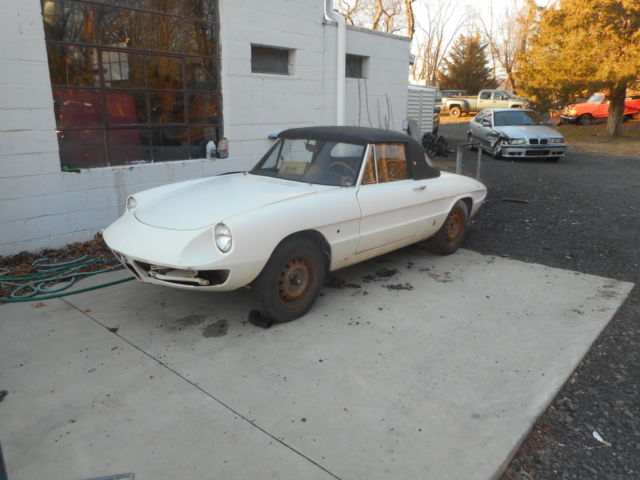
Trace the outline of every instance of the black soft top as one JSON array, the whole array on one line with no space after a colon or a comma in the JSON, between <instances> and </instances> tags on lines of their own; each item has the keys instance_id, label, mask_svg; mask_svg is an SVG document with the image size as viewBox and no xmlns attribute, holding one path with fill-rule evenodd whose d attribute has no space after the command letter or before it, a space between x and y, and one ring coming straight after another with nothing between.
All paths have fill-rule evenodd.
<instances>
[{"instance_id":1,"label":"black soft top","mask_svg":"<svg viewBox=\"0 0 640 480\"><path fill-rule=\"evenodd\" d=\"M278 134L278 138L291 139L309 139L365 145L372 143L406 143L409 160L409 164L413 178L417 180L441 176L438 167L430 166L427 162L423 148L419 142L404 133L390 130L364 127L344 126L321 126L317 127L307 127L284 130Z\"/></svg>"}]
</instances>

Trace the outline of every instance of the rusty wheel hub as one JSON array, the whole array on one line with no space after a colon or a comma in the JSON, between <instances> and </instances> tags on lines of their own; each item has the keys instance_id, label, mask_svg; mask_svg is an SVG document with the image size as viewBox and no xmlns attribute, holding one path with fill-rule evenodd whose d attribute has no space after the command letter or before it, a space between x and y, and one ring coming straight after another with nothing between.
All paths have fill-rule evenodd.
<instances>
[{"instance_id":1,"label":"rusty wheel hub","mask_svg":"<svg viewBox=\"0 0 640 480\"><path fill-rule=\"evenodd\" d=\"M465 221L464 213L459 209L454 209L450 214L447 219L445 229L446 236L448 244L451 245L456 243L464 231Z\"/></svg>"},{"instance_id":2,"label":"rusty wheel hub","mask_svg":"<svg viewBox=\"0 0 640 480\"><path fill-rule=\"evenodd\" d=\"M310 260L303 256L297 256L289 260L284 266L280 273L278 283L278 289L280 300L285 307L291 308L295 308L300 302L304 300L310 286L313 282L314 272Z\"/></svg>"}]
</instances>

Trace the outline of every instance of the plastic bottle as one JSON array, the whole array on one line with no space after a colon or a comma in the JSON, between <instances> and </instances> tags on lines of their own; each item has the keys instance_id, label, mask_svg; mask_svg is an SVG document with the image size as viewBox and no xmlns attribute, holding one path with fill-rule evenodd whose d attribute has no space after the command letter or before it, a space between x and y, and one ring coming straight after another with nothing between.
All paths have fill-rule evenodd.
<instances>
[{"instance_id":1,"label":"plastic bottle","mask_svg":"<svg viewBox=\"0 0 640 480\"><path fill-rule=\"evenodd\" d=\"M217 151L218 158L227 158L229 154L229 145L228 141L225 136L219 141L218 148L218 153Z\"/></svg>"},{"instance_id":2,"label":"plastic bottle","mask_svg":"<svg viewBox=\"0 0 640 480\"><path fill-rule=\"evenodd\" d=\"M211 139L206 145L206 158L209 159L215 159L217 155L217 151L215 142Z\"/></svg>"}]
</instances>

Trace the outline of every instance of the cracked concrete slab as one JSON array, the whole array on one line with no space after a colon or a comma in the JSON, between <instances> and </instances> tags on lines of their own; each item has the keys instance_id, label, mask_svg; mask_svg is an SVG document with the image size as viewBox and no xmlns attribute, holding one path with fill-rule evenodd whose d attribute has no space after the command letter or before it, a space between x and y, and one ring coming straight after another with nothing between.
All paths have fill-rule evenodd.
<instances>
[{"instance_id":1,"label":"cracked concrete slab","mask_svg":"<svg viewBox=\"0 0 640 480\"><path fill-rule=\"evenodd\" d=\"M0 387L13 391L0 406L5 454L9 468L19 478L33 478L47 472L47 459L67 456L66 470L76 468L80 479L95 464L103 474L106 458L118 458L118 470L136 471L138 478L174 478L154 470L157 457L148 453L156 441L162 446L176 428L181 436L174 452L162 450L161 460L171 459L176 470L199 469L191 478L262 478L269 476L248 471L247 459L276 478L318 477L487 480L494 477L622 303L633 285L628 283L464 251L450 257L437 257L415 246L335 273L334 288L326 288L311 312L300 320L262 330L245 321L252 301L248 289L220 295L174 290L131 282L47 303L40 310L27 305L1 307ZM60 451L55 440L65 427L52 428L29 411L66 419L78 409L88 424L102 418L101 429L85 427L82 437L61 438L66 447ZM97 417L87 404L102 401L109 387L126 400L128 424L116 407ZM127 445L100 437L113 419ZM57 395L31 384L36 377L63 388ZM223 448L217 455L203 456L203 442ZM92 361L76 350L85 343L91 344ZM93 436L102 443L97 451L87 447ZM238 435L232 443L219 431ZM14 358L22 358L26 366L16 367ZM118 330L115 334L98 325Z\"/></svg>"}]
</instances>

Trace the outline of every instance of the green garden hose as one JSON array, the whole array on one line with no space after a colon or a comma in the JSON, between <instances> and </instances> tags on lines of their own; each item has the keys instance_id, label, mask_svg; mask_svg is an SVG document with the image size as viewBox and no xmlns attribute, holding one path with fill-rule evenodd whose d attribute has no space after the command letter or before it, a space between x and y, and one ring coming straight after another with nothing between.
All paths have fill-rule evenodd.
<instances>
[{"instance_id":1,"label":"green garden hose","mask_svg":"<svg viewBox=\"0 0 640 480\"><path fill-rule=\"evenodd\" d=\"M72 260L56 263L46 263L50 258L42 258L33 262L32 266L36 268L34 272L21 275L10 275L7 268L0 270L0 287L8 287L12 289L8 297L0 297L0 302L16 302L35 301L56 298L97 289L133 280L133 276L118 280L80 289L66 291L78 280L83 277L116 270L123 268L121 264L112 264L116 259L91 259L86 255ZM101 263L110 264L101 269L92 271L82 271L85 267Z\"/></svg>"}]
</instances>

